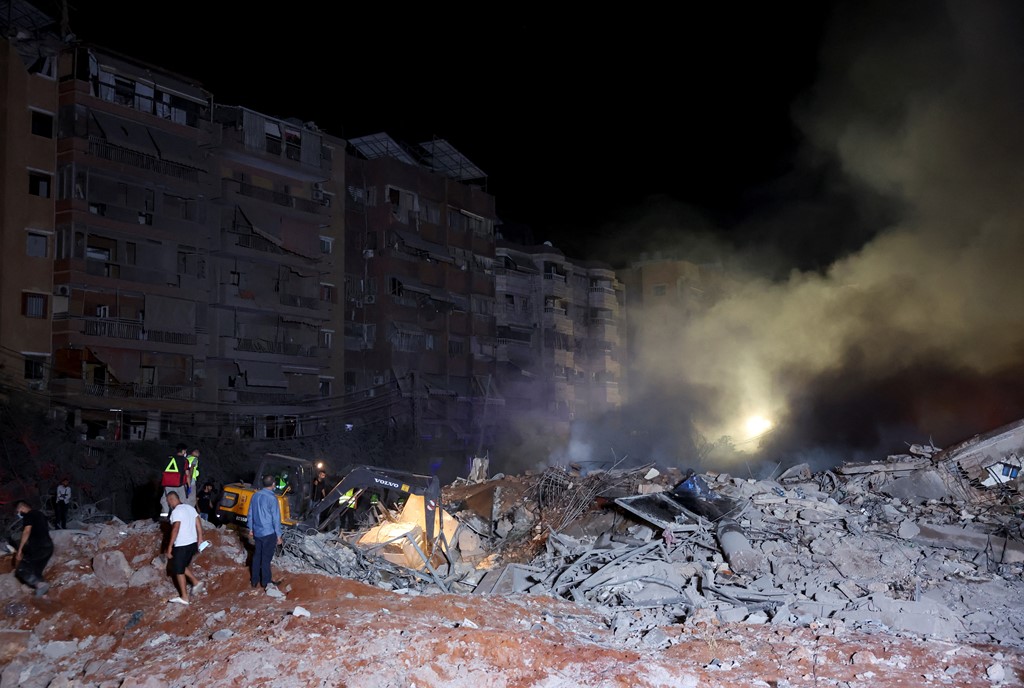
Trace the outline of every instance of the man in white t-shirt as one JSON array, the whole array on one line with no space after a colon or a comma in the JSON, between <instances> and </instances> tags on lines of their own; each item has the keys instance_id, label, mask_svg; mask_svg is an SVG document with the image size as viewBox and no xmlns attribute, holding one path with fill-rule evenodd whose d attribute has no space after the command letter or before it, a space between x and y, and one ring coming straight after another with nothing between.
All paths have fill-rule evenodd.
<instances>
[{"instance_id":1,"label":"man in white t-shirt","mask_svg":"<svg viewBox=\"0 0 1024 688\"><path fill-rule=\"evenodd\" d=\"M171 567L176 586L180 593L178 597L169 599L169 603L189 605L189 591L186 582L192 585L192 593L198 594L202 589L202 585L191 571L190 564L203 540L202 524L198 514L193 507L182 502L178 494L170 491L167 495L168 506L171 509L169 519L171 530L169 542L166 554L171 563Z\"/></svg>"}]
</instances>

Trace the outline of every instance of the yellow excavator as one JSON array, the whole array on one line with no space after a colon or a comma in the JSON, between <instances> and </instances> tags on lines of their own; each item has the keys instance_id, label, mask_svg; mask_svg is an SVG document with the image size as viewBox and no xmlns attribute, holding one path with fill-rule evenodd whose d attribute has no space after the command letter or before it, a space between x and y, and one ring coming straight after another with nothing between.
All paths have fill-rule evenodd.
<instances>
[{"instance_id":1,"label":"yellow excavator","mask_svg":"<svg viewBox=\"0 0 1024 688\"><path fill-rule=\"evenodd\" d=\"M312 531L327 532L338 527L341 515L350 508L350 500L342 498L351 488L358 493L367 490L382 494L393 494L404 500L410 496L420 497L423 503L423 530L428 544L433 542L441 508L441 493L438 478L371 466L359 465L351 467L322 501L312 500L313 479L319 469L318 463L310 460L269 452L263 458L257 470L254 483L237 482L225 485L217 511L223 523L245 524L252 495L259 489L264 475L275 475L275 490L280 509L282 526L296 528L303 532Z\"/></svg>"}]
</instances>

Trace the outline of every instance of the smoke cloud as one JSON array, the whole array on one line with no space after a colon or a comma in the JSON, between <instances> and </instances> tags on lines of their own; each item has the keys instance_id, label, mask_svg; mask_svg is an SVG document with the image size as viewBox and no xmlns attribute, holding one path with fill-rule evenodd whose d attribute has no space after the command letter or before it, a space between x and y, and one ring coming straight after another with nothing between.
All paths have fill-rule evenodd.
<instances>
[{"instance_id":1,"label":"smoke cloud","mask_svg":"<svg viewBox=\"0 0 1024 688\"><path fill-rule=\"evenodd\" d=\"M827 169L833 182L818 199L782 209L759 225L761 246L728 253L724 274L703 268L703 279L732 274L719 299L698 314L680 319L677 310L644 309L641 340L635 343L637 379L646 383L627 414L641 419L654 408L666 455L698 457L701 442L728 435L736 446L774 461L825 464L881 457L908 442L951 443L1024 416L1024 170L1023 7L1012 2L886 3L874 5L859 2L838 8L823 46L817 83L794 109L794 118L808 141L799 175ZM813 269L801 265L783 273L785 253L763 243L786 232L790 222L794 231L831 238L826 247L839 253ZM775 422L774 430L755 440L744 434L743 419L761 413ZM847 222L820 210L828 199L841 199ZM663 410L669 402L676 411L674 424ZM651 435L650 425L627 434Z\"/></svg>"}]
</instances>

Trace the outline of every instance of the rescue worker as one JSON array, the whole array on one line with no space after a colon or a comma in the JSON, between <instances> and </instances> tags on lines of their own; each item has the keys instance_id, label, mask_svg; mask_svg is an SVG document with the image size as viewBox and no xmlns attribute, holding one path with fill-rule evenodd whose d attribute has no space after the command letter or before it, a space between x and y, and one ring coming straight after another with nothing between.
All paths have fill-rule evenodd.
<instances>
[{"instance_id":1,"label":"rescue worker","mask_svg":"<svg viewBox=\"0 0 1024 688\"><path fill-rule=\"evenodd\" d=\"M174 492L182 503L187 503L186 489L190 489L190 474L187 469L188 463L187 445L180 442L177 446L177 453L171 456L162 474L162 490L160 502L161 507L160 518L168 518L170 511L167 500L167 494Z\"/></svg>"},{"instance_id":2,"label":"rescue worker","mask_svg":"<svg viewBox=\"0 0 1024 688\"><path fill-rule=\"evenodd\" d=\"M188 474L188 487L186 490L186 503L195 508L197 504L198 493L199 489L199 463L200 451L197 447L188 452L186 459L187 461L186 471Z\"/></svg>"},{"instance_id":3,"label":"rescue worker","mask_svg":"<svg viewBox=\"0 0 1024 688\"><path fill-rule=\"evenodd\" d=\"M282 470L278 477L276 479L276 488L279 494L284 494L287 489L289 485L289 475L287 470Z\"/></svg>"},{"instance_id":4,"label":"rescue worker","mask_svg":"<svg viewBox=\"0 0 1024 688\"><path fill-rule=\"evenodd\" d=\"M47 518L41 511L35 510L24 500L18 500L15 506L17 517L23 520L24 525L14 553L15 578L35 589L35 596L41 596L46 594L50 586L42 577L43 572L53 554L53 543L49 533Z\"/></svg>"},{"instance_id":5,"label":"rescue worker","mask_svg":"<svg viewBox=\"0 0 1024 688\"><path fill-rule=\"evenodd\" d=\"M351 531L355 529L356 523L355 512L357 501L355 494L355 488L351 488L339 498L339 504L343 509L340 519L340 526L343 531Z\"/></svg>"}]
</instances>

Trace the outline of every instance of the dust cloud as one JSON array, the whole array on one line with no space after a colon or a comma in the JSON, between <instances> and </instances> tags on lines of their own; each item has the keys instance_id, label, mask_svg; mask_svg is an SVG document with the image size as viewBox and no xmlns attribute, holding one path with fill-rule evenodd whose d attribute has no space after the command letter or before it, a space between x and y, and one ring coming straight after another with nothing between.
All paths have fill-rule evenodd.
<instances>
[{"instance_id":1,"label":"dust cloud","mask_svg":"<svg viewBox=\"0 0 1024 688\"><path fill-rule=\"evenodd\" d=\"M634 348L634 380L646 385L632 400L625 417L639 420L619 438L657 436L665 456L689 463L715 455L700 448L717 442L769 463L809 461L818 469L845 460L880 458L913 442L951 443L1024 416L1024 105L1022 35L1024 7L1016 3L920 2L841 5L823 44L817 82L792 112L806 140L798 174L810 175L823 159L839 175L853 217L879 219L878 205L897 211L884 226L871 227L824 223L810 228L817 235L855 231L863 242L815 269L792 268L780 276L780 252L773 249L771 232L723 257L721 244L701 251L719 254L729 279L719 298L692 315L680 317L677 309L645 307ZM789 219L807 230L802 201L761 223L784 236ZM750 438L742 422L755 413L771 419L775 425L762 435ZM702 277L720 274L703 266Z\"/></svg>"}]
</instances>

